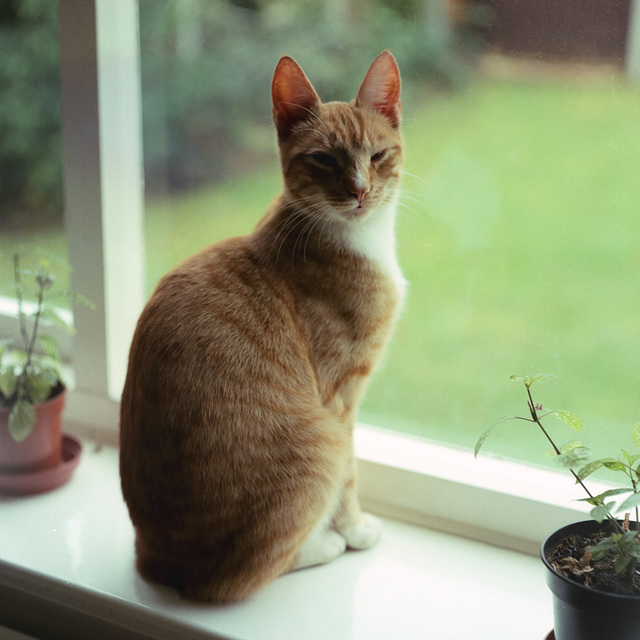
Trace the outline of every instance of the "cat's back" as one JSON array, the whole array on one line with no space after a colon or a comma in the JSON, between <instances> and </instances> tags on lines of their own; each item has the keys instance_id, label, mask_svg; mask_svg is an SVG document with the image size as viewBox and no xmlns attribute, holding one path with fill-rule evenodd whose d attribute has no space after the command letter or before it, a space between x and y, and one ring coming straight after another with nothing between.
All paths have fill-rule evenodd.
<instances>
[{"instance_id":1,"label":"cat's back","mask_svg":"<svg viewBox=\"0 0 640 640\"><path fill-rule=\"evenodd\" d=\"M134 426L129 423L144 421L147 399L152 398L171 413L178 413L188 399L195 413L197 405L207 406L214 402L221 413L225 403L232 402L228 393L249 375L256 384L281 370L287 371L299 354L300 345L295 342L293 301L289 290L259 259L249 237L227 239L206 249L188 259L161 280L141 315L132 344L123 400L124 411L123 430ZM172 428L179 428L186 422L175 420ZM295 373L304 378L304 371Z\"/></svg>"}]
</instances>

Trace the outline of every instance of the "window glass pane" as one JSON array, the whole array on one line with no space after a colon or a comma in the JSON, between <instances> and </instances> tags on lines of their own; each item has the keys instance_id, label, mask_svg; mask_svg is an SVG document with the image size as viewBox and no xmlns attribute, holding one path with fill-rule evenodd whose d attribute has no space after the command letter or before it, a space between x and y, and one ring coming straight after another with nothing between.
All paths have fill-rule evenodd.
<instances>
[{"instance_id":1,"label":"window glass pane","mask_svg":"<svg viewBox=\"0 0 640 640\"><path fill-rule=\"evenodd\" d=\"M1 4L0 12L0 295L13 295L11 255L16 249L37 247L66 259L66 245L62 222L62 173L60 139L60 97L56 3L45 0L10 0ZM56 274L66 283L69 274L56 268Z\"/></svg>"},{"instance_id":2,"label":"window glass pane","mask_svg":"<svg viewBox=\"0 0 640 640\"><path fill-rule=\"evenodd\" d=\"M371 60L386 47L395 53L403 75L406 170L397 227L400 262L410 285L409 297L383 365L375 376L360 414L363 421L470 448L482 432L502 415L526 411L524 390L509 381L511 374L555 373L559 380L540 383L538 401L548 407L577 411L586 419L584 443L607 448L614 432L627 433L640 414L636 403L640 349L636 337L640 315L637 204L640 200L640 91L623 76L629 8L584 17L575 9L558 16L519 5L521 13L508 11L509 3L425 0L420 2L275 0L140 0L149 289L172 266L209 243L230 235L250 232L281 186L271 120L270 81L278 57L286 51L300 62L324 100L351 100ZM544 463L547 444L528 424L505 423L487 443L487 450ZM580 437L559 422L556 434L561 443ZM513 428L524 434L511 438Z\"/></svg>"}]
</instances>

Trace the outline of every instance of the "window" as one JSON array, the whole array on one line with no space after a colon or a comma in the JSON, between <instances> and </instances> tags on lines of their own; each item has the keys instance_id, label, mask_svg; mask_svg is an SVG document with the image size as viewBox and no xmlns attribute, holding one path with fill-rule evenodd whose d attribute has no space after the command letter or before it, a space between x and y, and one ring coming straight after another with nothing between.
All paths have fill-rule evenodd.
<instances>
[{"instance_id":1,"label":"window","mask_svg":"<svg viewBox=\"0 0 640 640\"><path fill-rule=\"evenodd\" d=\"M583 412L590 421L590 442L605 418L625 429L637 417L629 406L634 387L636 301L634 264L638 234L633 207L639 196L634 167L638 160L638 89L624 81L620 65L605 66L605 74L565 80L505 64L504 57L482 57L492 68L475 74L453 53L449 16L437 2L414 5L437 13L404 13L380 1L383 30L398 19L423 29L434 26L436 54L429 83L425 66L405 72L406 199L398 223L401 262L412 285L409 301L388 355L363 408L362 419L450 445L469 447L494 419L522 405L517 389L509 386L508 375L547 369L563 376L559 384L546 386L541 402ZM70 416L87 430L103 428L116 439L117 407L130 338L146 294L162 272L217 236L249 231L278 189L269 121L268 87L276 56L285 49L298 58L324 98L349 99L383 40L366 41L362 60L347 69L345 49L335 48L332 66L344 69L344 87L323 76L315 40L293 26L282 3L184 1L165 3L131 0L86 2L59 0L65 164L67 236L75 288L92 295L99 312L76 311L75 365L77 385L69 404ZM542 476L506 463L499 478L482 461L471 469L469 452L364 430L359 436L365 459L362 490L393 508L431 513L430 521L466 523L468 532L492 528L493 513L539 501L533 490ZM222 127L190 76L190 65L199 65L231 92L219 108L224 115L238 107L246 126ZM332 24L346 25L365 5L356 3L314 3L313 30ZM247 33L272 24L272 57L249 51ZM525 460L531 448L538 463L540 446L535 436L520 449L496 440L495 450ZM240 64L256 66L262 79L252 95L234 96L244 83ZM228 145L235 138L222 166L214 164L210 150ZM427 50L406 48L407 60L419 63ZM146 159L146 202L142 198L142 140ZM209 56L214 44L227 47L221 61ZM545 522L565 516L555 506L543 516ZM481 490L484 515L471 510ZM230 180L207 183L214 169ZM515 537L538 536L530 530L511 532ZM237 167L249 168L249 177L237 174ZM409 34L387 29L401 40ZM232 219L242 209L248 220ZM339 21L330 11L346 11ZM175 149L185 162L175 165ZM465 32L473 43L478 31ZM177 121L182 109L190 118Z\"/></svg>"},{"instance_id":2,"label":"window","mask_svg":"<svg viewBox=\"0 0 640 640\"><path fill-rule=\"evenodd\" d=\"M554 372L561 380L539 387L539 402L584 413L590 443L606 446L609 428L629 429L637 417L629 402L639 381L634 369L640 353L634 337L639 309L633 258L640 236L635 214L640 192L635 170L639 151L637 88L626 83L622 68L626 31L624 11L612 23L613 36L598 45L608 64L573 62L589 53L579 41L591 33L598 18L572 20L570 13L559 10L575 41L570 50L547 49L572 61L561 65L478 52L478 40L483 29L505 46L512 46L499 29L506 19L499 2L459 8L456 14L446 2L387 3L228 2L140 0L143 127L146 176L147 292L174 264L217 239L251 231L281 186L270 118L269 83L276 59L284 50L298 59L325 99L351 99L368 64L383 46L395 51L403 71L407 176L398 224L400 262L411 285L409 298L384 364L374 379L360 416L369 423L468 448L493 421L524 406L522 391L508 381L511 374ZM523 460L540 461L545 444L534 430L525 438L488 441L487 448ZM554 21L534 10L522 20Z\"/></svg>"},{"instance_id":3,"label":"window","mask_svg":"<svg viewBox=\"0 0 640 640\"><path fill-rule=\"evenodd\" d=\"M66 242L62 224L62 166L60 148L60 96L56 18L56 4L31 0L24 2L6 2L0 12L0 85L3 98L0 110L0 274L0 334L8 335L13 325L3 319L14 311L15 290L12 284L12 253L18 248L28 249L35 245L65 258ZM63 349L68 355L70 345L64 343ZM63 271L60 275L63 280L69 276Z\"/></svg>"}]
</instances>

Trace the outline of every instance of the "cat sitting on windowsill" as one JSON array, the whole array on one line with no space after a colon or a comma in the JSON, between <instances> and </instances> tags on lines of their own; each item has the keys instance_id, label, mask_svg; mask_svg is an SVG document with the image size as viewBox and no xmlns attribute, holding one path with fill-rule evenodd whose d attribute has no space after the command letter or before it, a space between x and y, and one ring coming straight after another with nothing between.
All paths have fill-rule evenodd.
<instances>
[{"instance_id":1,"label":"cat sitting on windowsill","mask_svg":"<svg viewBox=\"0 0 640 640\"><path fill-rule=\"evenodd\" d=\"M352 434L358 406L368 380L385 347L404 294L404 283L395 255L394 220L403 149L400 127L400 75L393 56L385 51L373 61L352 103L322 103L300 66L288 56L279 60L272 83L273 108L285 189L251 235L226 240L190 258L162 279L142 314L132 344L121 408L120 457L122 489L136 532L137 567L144 577L176 587L184 597L215 603L240 601L285 572L331 561L346 550L370 548L380 536L380 521L360 511L357 499Z\"/></svg>"}]
</instances>

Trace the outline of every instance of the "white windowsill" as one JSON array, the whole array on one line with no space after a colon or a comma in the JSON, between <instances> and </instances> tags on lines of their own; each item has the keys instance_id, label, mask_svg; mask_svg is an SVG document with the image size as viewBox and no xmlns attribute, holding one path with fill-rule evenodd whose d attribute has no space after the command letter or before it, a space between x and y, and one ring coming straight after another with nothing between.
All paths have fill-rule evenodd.
<instances>
[{"instance_id":1,"label":"white windowsill","mask_svg":"<svg viewBox=\"0 0 640 640\"><path fill-rule=\"evenodd\" d=\"M105 446L98 452L88 443L70 484L48 494L24 498L0 498L0 624L46 638L45 630L67 638L205 638L327 640L376 640L427 638L490 640L542 640L552 625L551 597L544 582L543 567L536 557L387 519L382 541L370 551L349 553L331 564L283 576L245 604L224 608L196 605L180 600L172 591L145 583L134 571L133 530L120 494L116 450Z\"/></svg>"}]
</instances>

